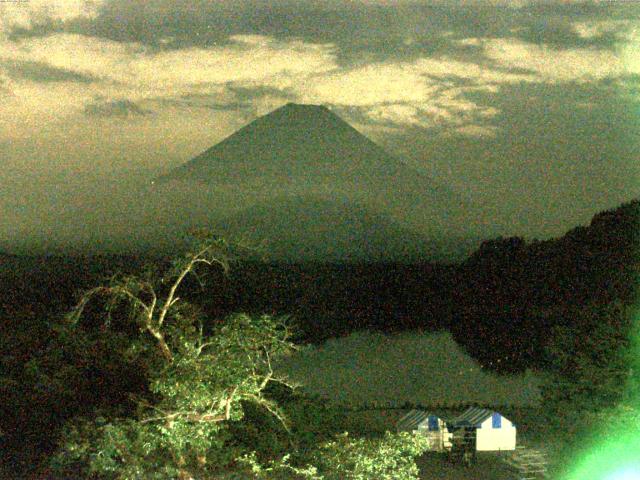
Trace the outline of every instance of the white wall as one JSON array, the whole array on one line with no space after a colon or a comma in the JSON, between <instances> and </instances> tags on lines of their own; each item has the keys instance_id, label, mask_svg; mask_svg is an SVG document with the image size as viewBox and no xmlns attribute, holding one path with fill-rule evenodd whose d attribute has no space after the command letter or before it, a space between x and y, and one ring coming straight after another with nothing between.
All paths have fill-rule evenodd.
<instances>
[{"instance_id":1,"label":"white wall","mask_svg":"<svg viewBox=\"0 0 640 480\"><path fill-rule=\"evenodd\" d=\"M507 419L502 416L501 423L501 428L492 428L492 418L490 417L481 424L481 428L477 428L477 442L476 447L477 451L488 451L511 450L515 450L516 444L516 427Z\"/></svg>"},{"instance_id":2,"label":"white wall","mask_svg":"<svg viewBox=\"0 0 640 480\"><path fill-rule=\"evenodd\" d=\"M426 436L430 439L430 451L443 451L451 448L451 441L452 435L447 429L445 421L439 418L438 421L439 431L428 431L428 421L426 420L419 425L417 431Z\"/></svg>"}]
</instances>

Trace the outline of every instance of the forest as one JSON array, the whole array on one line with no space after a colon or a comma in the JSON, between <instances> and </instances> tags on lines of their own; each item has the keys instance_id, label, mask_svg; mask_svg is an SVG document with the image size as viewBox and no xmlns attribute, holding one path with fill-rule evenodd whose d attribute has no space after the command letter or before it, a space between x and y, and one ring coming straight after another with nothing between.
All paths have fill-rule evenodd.
<instances>
[{"instance_id":1,"label":"forest","mask_svg":"<svg viewBox=\"0 0 640 480\"><path fill-rule=\"evenodd\" d=\"M530 431L533 439L554 439L550 454L557 472L563 472L563 460L581 449L580 441L605 421L624 432L638 423L639 360L633 344L640 268L640 201L636 199L594 216L589 226L578 226L557 239L527 241L520 237L487 239L462 263L269 264L244 256L242 247L214 236L200 235L190 251L156 256L18 256L0 253L0 448L3 452L0 475L6 478L227 478L419 479L415 461L426 448L415 437L369 430L367 422L356 423L347 410L301 389L272 369L271 358L284 357L304 345L322 345L325 341L368 330L390 336L403 332L449 332L458 345L486 371L507 377L531 370L544 374L541 404L522 417L545 417L544 426Z\"/></svg>"}]
</instances>

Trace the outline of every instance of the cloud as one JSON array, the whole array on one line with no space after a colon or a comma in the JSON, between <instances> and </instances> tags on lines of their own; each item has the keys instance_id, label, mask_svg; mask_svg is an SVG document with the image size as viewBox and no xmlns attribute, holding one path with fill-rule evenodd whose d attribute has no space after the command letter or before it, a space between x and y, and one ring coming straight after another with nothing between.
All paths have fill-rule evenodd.
<instances>
[{"instance_id":1,"label":"cloud","mask_svg":"<svg viewBox=\"0 0 640 480\"><path fill-rule=\"evenodd\" d=\"M12 106L20 113L20 99L24 102L23 114L29 116L46 109L45 119L53 109L61 114L117 115L136 111L121 104L95 106L94 98L125 98L134 104L141 102L169 102L189 108L223 108L236 105L244 119L263 114L289 100L368 109L371 123L421 124L425 126L447 122L457 125L469 123L471 116L483 110L464 96L475 89L492 89L491 83L520 80L528 76L523 73L512 73L446 57L425 57L412 61L378 62L352 67L341 66L337 61L337 47L329 43L309 43L298 39L282 40L262 35L233 35L226 44L170 50L155 49L138 42L121 42L73 33L57 33L44 37L26 37L11 43L0 44L0 56L13 64L14 78L20 64L22 74L11 86L19 101ZM40 80L93 80L83 92L47 98L47 92L23 81L27 75ZM414 115L408 115L408 108L418 109ZM60 106L61 98L67 102Z\"/></svg>"},{"instance_id":2,"label":"cloud","mask_svg":"<svg viewBox=\"0 0 640 480\"><path fill-rule=\"evenodd\" d=\"M154 113L150 110L145 109L133 102L125 99L126 100L115 100L103 102L90 103L85 108L85 113L90 116L107 117L121 117L142 116Z\"/></svg>"},{"instance_id":3,"label":"cloud","mask_svg":"<svg viewBox=\"0 0 640 480\"><path fill-rule=\"evenodd\" d=\"M575 33L582 39L589 39L600 38L604 36L611 35L615 38L619 39L623 39L625 34L632 26L632 22L629 20L615 19L617 20L604 19L588 19L590 20L575 21L570 24L570 26Z\"/></svg>"},{"instance_id":4,"label":"cloud","mask_svg":"<svg viewBox=\"0 0 640 480\"><path fill-rule=\"evenodd\" d=\"M465 136L470 137L494 137L498 131L497 127L489 125L475 125L472 124L468 125L463 125L455 128L453 131L445 133L445 135L450 135L452 136L456 134Z\"/></svg>"},{"instance_id":5,"label":"cloud","mask_svg":"<svg viewBox=\"0 0 640 480\"><path fill-rule=\"evenodd\" d=\"M262 36L233 36L229 45L209 48L195 48L157 53L140 57L133 65L138 78L143 79L147 85L160 84L169 85L196 86L200 84L235 84L247 86L264 86L281 89L286 88L294 84L298 85L308 77L335 68L334 58L331 45L322 45L306 44L297 40L286 42L278 41Z\"/></svg>"},{"instance_id":6,"label":"cloud","mask_svg":"<svg viewBox=\"0 0 640 480\"><path fill-rule=\"evenodd\" d=\"M587 81L621 77L640 70L636 53L640 46L627 21L576 17L575 10L544 10L535 23L523 14L491 10L496 16L496 26L488 36L461 36L459 27L468 23L469 10L450 8L455 2L443 2L438 9L408 2L390 6L383 2L357 3L350 7L338 1L317 10L318 19L332 21L331 25L343 25L328 36L314 35L313 22L289 22L290 29L283 26L293 6L286 2L275 2L273 36L253 32L268 29L258 7L255 27L242 29L242 23L235 14L245 8L233 3L225 11L219 3L204 2L184 11L183 20L201 16L201 23L217 12L230 21L226 38L214 42L208 37L199 44L200 30L174 26L172 35L160 20L178 6L160 0L144 9L145 26L135 3L72 1L68 9L61 9L61 1L48 10L43 2L36 2L24 12L22 24L37 24L36 18L55 18L79 33L50 32L46 37L26 36L0 45L0 58L5 58L10 79L6 86L18 97L12 105L15 114L36 115L38 111L53 112L96 116L135 115L135 105L170 104L188 109L235 110L245 121L262 114L289 100L354 108L374 125L450 126L461 131L489 133L491 120L498 111L496 107L478 104L473 97L478 92L498 93L505 84ZM171 37L193 34L194 40L185 48L169 48L147 43L148 38L141 35L139 41L115 41L103 37L99 22L115 24L116 18L125 19L122 28L154 30L168 44L175 44ZM575 38L592 39L615 33L619 43L617 50L586 47L560 48L560 42L567 31L568 47L576 47ZM69 94L52 97L29 81L52 83L85 82L85 91L67 90ZM554 45L523 40L548 18L556 18L539 39L553 39ZM365 28L369 13L376 22L394 12L401 18L377 29ZM471 30L480 33L489 26L486 10L479 9ZM364 52L356 63L344 64L339 60L348 52ZM344 17L350 11L353 46L348 45ZM132 104L116 103L96 104L95 98L124 99ZM418 20L419 13L431 12L425 28ZM385 60L372 61L380 51L385 51ZM318 41L333 35L335 42ZM262 5L248 0L241 5ZM444 22L445 14L451 14L451 21ZM520 20L520 28L512 28Z\"/></svg>"},{"instance_id":7,"label":"cloud","mask_svg":"<svg viewBox=\"0 0 640 480\"><path fill-rule=\"evenodd\" d=\"M629 32L626 38L627 40L619 49L619 57L625 71L629 76L636 76L640 75L640 55L637 54L640 50L640 30L634 29L633 31Z\"/></svg>"},{"instance_id":8,"label":"cloud","mask_svg":"<svg viewBox=\"0 0 640 480\"><path fill-rule=\"evenodd\" d=\"M31 29L39 25L68 21L80 18L96 18L103 1L99 0L27 0L29 1L0 2L0 33L7 32L17 29Z\"/></svg>"},{"instance_id":9,"label":"cloud","mask_svg":"<svg viewBox=\"0 0 640 480\"><path fill-rule=\"evenodd\" d=\"M579 27L567 20L565 25L574 25L574 36L594 37L614 30L622 42L618 51L590 48L559 48L525 41L517 37L460 37L454 31L443 44L442 24L430 45L451 46L448 55L439 50L430 54L414 49L415 58L404 57L372 62L365 54L359 63L344 65L339 60L345 49L344 43L319 42L250 33L232 34L222 42L184 48L157 48L138 41L122 42L76 33L52 33L45 37L25 37L0 45L0 55L11 67L9 87L19 99L11 105L15 114L33 116L44 109L46 119L54 112L95 116L133 115L136 110L124 104L95 105L95 98L123 98L135 105L167 102L188 109L235 109L245 121L264 113L289 100L354 108L368 117L370 124L423 126L427 128L446 125L469 132L489 132L491 119L497 112L496 107L480 105L472 99L478 91L497 93L504 85L522 82L562 82L587 81L619 77L638 70L637 39L621 34L625 22L599 23L593 20ZM51 83L84 82L87 86L83 92L68 90L69 94L52 97L28 80ZM109 11L117 13L118 2L106 4L98 17L95 10L82 11L83 2L77 2L77 11L57 16L71 22L76 18L97 18ZM402 33L401 37L416 35L418 44L427 32L414 30ZM379 38L375 37L372 45L363 42L362 48L377 48ZM361 14L367 10L357 10L357 21L364 21ZM341 42L344 32L336 32L336 41ZM454 27L462 14L456 9ZM357 25L358 35L364 35L362 25ZM392 43L399 38L396 34L388 38Z\"/></svg>"},{"instance_id":10,"label":"cloud","mask_svg":"<svg viewBox=\"0 0 640 480\"><path fill-rule=\"evenodd\" d=\"M438 88L435 82L429 80L420 69L410 63L390 64L373 64L350 70L338 70L316 78L306 91L306 96L334 104L358 106L376 105L385 102L408 102L423 101L431 96Z\"/></svg>"},{"instance_id":11,"label":"cloud","mask_svg":"<svg viewBox=\"0 0 640 480\"><path fill-rule=\"evenodd\" d=\"M53 68L60 68L103 79L103 84L128 89L137 97L167 97L190 93L202 93L202 87L232 83L248 86L268 86L274 88L285 88L293 83L299 84L303 77L336 68L330 45L305 44L300 41L283 42L259 36L235 36L229 45L206 48L192 48L173 51L156 51L138 43L122 43L83 35L62 33L42 38L23 39L16 45L0 45L0 54L11 59L36 62L45 62Z\"/></svg>"},{"instance_id":12,"label":"cloud","mask_svg":"<svg viewBox=\"0 0 640 480\"><path fill-rule=\"evenodd\" d=\"M496 83L507 81L520 81L529 75L508 73L475 64L444 58L424 58L413 62L369 64L361 67L337 69L319 76L299 93L303 102L328 104L356 109L367 117L370 123L401 126L421 126L426 128L445 125L457 126L473 124L479 121L486 125L488 119L497 113L495 108L478 105L466 95L478 91L497 91Z\"/></svg>"},{"instance_id":13,"label":"cloud","mask_svg":"<svg viewBox=\"0 0 640 480\"><path fill-rule=\"evenodd\" d=\"M54 67L43 62L22 60L4 60L0 59L0 70L4 70L8 76L12 78L23 79L46 83L51 82L71 82L90 83L98 80L96 77L64 68Z\"/></svg>"},{"instance_id":14,"label":"cloud","mask_svg":"<svg viewBox=\"0 0 640 480\"><path fill-rule=\"evenodd\" d=\"M530 70L535 73L534 81L553 82L592 81L610 77L617 77L627 73L627 69L619 55L614 52L604 50L582 49L558 50L542 45L537 45L513 39L492 39L484 40L484 54L498 65L509 68Z\"/></svg>"},{"instance_id":15,"label":"cloud","mask_svg":"<svg viewBox=\"0 0 640 480\"><path fill-rule=\"evenodd\" d=\"M0 113L15 118L13 130L0 137L28 135L38 123L57 122L71 116L84 115L103 116L134 112L130 105L119 104L95 105L95 98L126 99L134 104L160 105L163 101L182 102L187 115L189 109L199 107L185 104L185 99L208 98L211 104L225 105L227 101L236 102L243 92L255 91L258 98L272 97L270 104L265 104L263 109L279 107L277 92L303 85L319 72L329 71L336 68L330 45L308 45L300 41L284 42L257 36L241 36L233 39L233 43L207 48L193 48L177 51L157 51L138 43L124 43L76 34L61 33L48 36L23 38L15 42L0 42L0 56L11 69L7 85L15 94L14 101L0 105ZM90 83L82 83L82 90L67 80L90 80ZM32 80L50 80L46 84ZM247 105L248 99L239 99Z\"/></svg>"},{"instance_id":16,"label":"cloud","mask_svg":"<svg viewBox=\"0 0 640 480\"><path fill-rule=\"evenodd\" d=\"M392 104L390 105L380 105L373 107L366 112L371 120L378 123L389 123L395 126L408 125L420 125L421 123L419 116L419 109L413 105L403 104Z\"/></svg>"}]
</instances>

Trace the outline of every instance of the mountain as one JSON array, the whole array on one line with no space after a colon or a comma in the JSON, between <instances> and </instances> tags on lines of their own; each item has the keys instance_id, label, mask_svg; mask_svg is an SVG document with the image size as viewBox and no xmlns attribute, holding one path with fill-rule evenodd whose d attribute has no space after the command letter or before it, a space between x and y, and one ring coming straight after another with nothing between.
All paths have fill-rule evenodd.
<instances>
[{"instance_id":1,"label":"mountain","mask_svg":"<svg viewBox=\"0 0 640 480\"><path fill-rule=\"evenodd\" d=\"M371 210L365 206L353 203L344 203L311 196L292 196L273 199L269 204L256 205L221 221L219 227L230 232L242 232L255 244L265 239L267 258L284 259L296 262L302 261L325 262L348 261L412 261L432 252L432 247L424 237L403 226L385 214Z\"/></svg>"},{"instance_id":2,"label":"mountain","mask_svg":"<svg viewBox=\"0 0 640 480\"><path fill-rule=\"evenodd\" d=\"M338 179L360 182L376 180L381 177L388 178L405 173L417 173L389 155L378 146L324 106L290 103L266 115L262 116L167 175L163 179L195 180L207 183L228 183L245 182L257 179L261 181L277 179L285 182L303 178L314 183L333 182Z\"/></svg>"},{"instance_id":3,"label":"mountain","mask_svg":"<svg viewBox=\"0 0 640 480\"><path fill-rule=\"evenodd\" d=\"M366 259L373 255L403 256L409 242L430 257L439 257L436 246L478 237L470 228L473 223L467 218L468 202L460 195L392 156L324 106L289 103L255 120L186 163L156 180L155 191L166 201L172 197L180 214L174 216L173 227L208 223L217 227L222 220L235 231L260 227L266 237L287 238L297 252L305 251L313 257L325 255L311 251L320 246L315 232L322 231L321 236L341 250L337 257Z\"/></svg>"}]
</instances>

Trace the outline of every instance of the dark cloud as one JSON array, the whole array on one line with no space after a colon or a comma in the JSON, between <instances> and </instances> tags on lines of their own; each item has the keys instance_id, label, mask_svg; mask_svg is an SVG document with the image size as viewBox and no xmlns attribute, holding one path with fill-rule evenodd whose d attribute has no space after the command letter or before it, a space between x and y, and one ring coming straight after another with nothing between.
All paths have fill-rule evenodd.
<instances>
[{"instance_id":1,"label":"dark cloud","mask_svg":"<svg viewBox=\"0 0 640 480\"><path fill-rule=\"evenodd\" d=\"M114 100L110 101L92 103L85 106L84 113L91 116L106 117L118 117L141 116L148 115L154 112L150 110L144 109L135 103L129 100Z\"/></svg>"},{"instance_id":2,"label":"dark cloud","mask_svg":"<svg viewBox=\"0 0 640 480\"><path fill-rule=\"evenodd\" d=\"M608 31L588 37L580 36L572 26L569 20L565 17L559 17L550 16L543 18L537 18L533 19L520 30L516 35L520 39L533 44L544 45L559 49L578 48L590 48L614 50L617 43L621 41L621 31Z\"/></svg>"},{"instance_id":3,"label":"dark cloud","mask_svg":"<svg viewBox=\"0 0 640 480\"><path fill-rule=\"evenodd\" d=\"M53 33L64 31L66 27L65 23L61 20L50 18L44 18L40 17L40 18L31 22L28 27L18 24L12 27L8 33L8 39L14 41L29 38L45 37Z\"/></svg>"},{"instance_id":4,"label":"dark cloud","mask_svg":"<svg viewBox=\"0 0 640 480\"><path fill-rule=\"evenodd\" d=\"M560 49L581 47L612 49L620 39L620 32L614 30L599 32L590 36L581 36L573 27L573 22L605 19L630 20L639 18L638 9L629 4L603 5L584 3L566 5L550 2L525 8L465 7L415 2L387 5L350 2L304 2L288 0L248 0L226 1L196 0L112 0L105 3L96 18L79 18L65 22L54 20L40 22L28 29L22 28L12 31L12 38L47 35L51 33L63 31L127 42L140 42L152 48L163 49L177 49L225 44L233 34L259 34L281 39L299 38L312 43L336 43L339 63L348 65L387 60L410 60L423 56L436 57L442 55L459 59L478 58L479 48L472 45L461 45L455 42L462 38L515 38Z\"/></svg>"},{"instance_id":5,"label":"dark cloud","mask_svg":"<svg viewBox=\"0 0 640 480\"><path fill-rule=\"evenodd\" d=\"M292 100L296 98L295 93L286 89L280 89L266 86L246 87L233 85L229 85L228 88L240 102L247 104L251 102L256 98L272 95L286 98Z\"/></svg>"},{"instance_id":6,"label":"dark cloud","mask_svg":"<svg viewBox=\"0 0 640 480\"><path fill-rule=\"evenodd\" d=\"M212 93L185 94L177 98L163 99L159 100L160 103L195 108L204 108L219 111L233 111L242 112L252 119L256 117L256 101L270 96L281 98L283 102L290 101L295 101L297 97L295 93L287 89L279 89L267 86L246 87L230 84L224 85L223 92L220 92L220 84L211 84ZM197 85L204 88L207 85Z\"/></svg>"},{"instance_id":7,"label":"dark cloud","mask_svg":"<svg viewBox=\"0 0 640 480\"><path fill-rule=\"evenodd\" d=\"M200 108L218 111L237 111L252 108L252 104L245 102L240 102L236 100L220 100L220 94L216 93L206 94L192 94L182 95L176 98L165 98L157 100L160 104L191 108Z\"/></svg>"},{"instance_id":8,"label":"dark cloud","mask_svg":"<svg viewBox=\"0 0 640 480\"><path fill-rule=\"evenodd\" d=\"M568 84L524 83L503 85L498 92L466 92L465 97L483 106L493 106L501 112L483 124L495 127L494 136L471 137L466 135L451 135L449 127L408 128L383 140L386 147L395 149L433 173L449 180L454 188L473 188L471 194L485 207L487 217L502 224L512 224L512 232L532 236L559 236L572 225L587 223L596 209L611 208L629 199L629 192L637 191L640 175L637 153L640 149L640 99L631 101L620 96L619 86L606 80L589 84L572 83Z\"/></svg>"},{"instance_id":9,"label":"dark cloud","mask_svg":"<svg viewBox=\"0 0 640 480\"><path fill-rule=\"evenodd\" d=\"M54 67L42 62L32 61L0 60L0 70L2 70L9 76L13 78L30 80L43 83L52 82L68 82L91 83L100 80L94 76L62 68Z\"/></svg>"}]
</instances>

